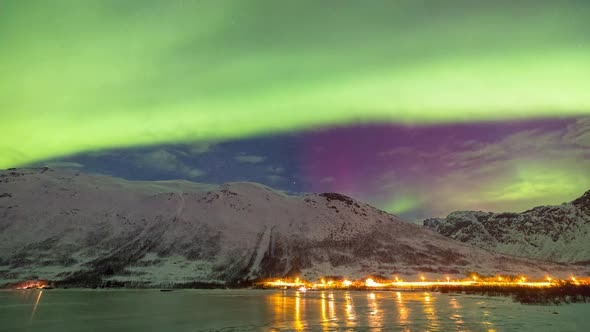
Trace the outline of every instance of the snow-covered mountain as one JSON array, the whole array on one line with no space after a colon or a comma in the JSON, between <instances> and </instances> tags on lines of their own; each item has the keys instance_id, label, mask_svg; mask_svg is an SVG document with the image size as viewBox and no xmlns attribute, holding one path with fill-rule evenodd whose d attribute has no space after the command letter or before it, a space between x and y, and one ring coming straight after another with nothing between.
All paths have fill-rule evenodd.
<instances>
[{"instance_id":1,"label":"snow-covered mountain","mask_svg":"<svg viewBox=\"0 0 590 332\"><path fill-rule=\"evenodd\" d=\"M560 262L579 263L590 263L590 190L574 201L556 206L542 206L520 213L497 213L474 211L460 211L451 213L445 218L432 218L424 221L424 226L450 238L479 247L510 255Z\"/></svg>"},{"instance_id":2,"label":"snow-covered mountain","mask_svg":"<svg viewBox=\"0 0 590 332\"><path fill-rule=\"evenodd\" d=\"M39 278L59 280L68 285L91 286L115 281L154 286L184 283L215 282L233 284L262 277L294 275L312 279L327 275L335 275L358 278L373 274L389 276L394 273L413 278L422 273L431 277L450 275L464 276L468 272L541 275L578 272L579 267L548 263L500 255L452 240L340 194L330 193L301 196L289 196L262 185L251 183L234 183L214 186L181 181L135 182L104 176L43 169L13 169L0 172L0 283Z\"/></svg>"}]
</instances>

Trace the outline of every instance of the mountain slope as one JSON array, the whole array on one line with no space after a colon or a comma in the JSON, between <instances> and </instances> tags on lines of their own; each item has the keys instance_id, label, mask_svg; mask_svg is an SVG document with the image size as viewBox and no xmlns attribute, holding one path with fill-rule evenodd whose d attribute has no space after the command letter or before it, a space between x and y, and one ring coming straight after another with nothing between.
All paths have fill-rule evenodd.
<instances>
[{"instance_id":1,"label":"mountain slope","mask_svg":"<svg viewBox=\"0 0 590 332\"><path fill-rule=\"evenodd\" d=\"M0 170L0 283L37 278L60 280L66 285L93 286L116 281L131 284L153 286L185 283L212 282L236 284L257 278L296 275L311 279L327 275L339 275L355 278L373 274L410 276L415 279L417 273L436 275L463 275L468 272L543 275L549 271L555 274L577 268L499 255L454 241L342 195L334 193L307 195L302 197L288 196L264 186L252 183L232 183L219 186L203 185L182 181L150 182L132 182L105 176L74 173L44 169Z\"/></svg>"},{"instance_id":2,"label":"mountain slope","mask_svg":"<svg viewBox=\"0 0 590 332\"><path fill-rule=\"evenodd\" d=\"M511 255L560 262L590 262L590 190L581 197L571 202L556 206L542 206L520 213L496 213L473 211L460 211L451 213L445 218L437 218L424 220L424 226L450 238L483 248Z\"/></svg>"}]
</instances>

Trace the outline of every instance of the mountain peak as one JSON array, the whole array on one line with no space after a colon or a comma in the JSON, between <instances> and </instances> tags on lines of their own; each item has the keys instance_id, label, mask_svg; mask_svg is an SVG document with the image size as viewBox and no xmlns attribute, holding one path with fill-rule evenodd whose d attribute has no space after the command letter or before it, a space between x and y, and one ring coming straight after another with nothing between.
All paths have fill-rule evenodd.
<instances>
[{"instance_id":1,"label":"mountain peak","mask_svg":"<svg viewBox=\"0 0 590 332\"><path fill-rule=\"evenodd\" d=\"M326 200L331 201L339 201L343 202L348 205L354 204L356 202L350 197L339 193L332 192L328 192L324 193L321 193L317 195L326 198Z\"/></svg>"},{"instance_id":2,"label":"mountain peak","mask_svg":"<svg viewBox=\"0 0 590 332\"><path fill-rule=\"evenodd\" d=\"M573 205L586 207L590 208L590 190L589 190L583 194L583 195L572 202Z\"/></svg>"}]
</instances>

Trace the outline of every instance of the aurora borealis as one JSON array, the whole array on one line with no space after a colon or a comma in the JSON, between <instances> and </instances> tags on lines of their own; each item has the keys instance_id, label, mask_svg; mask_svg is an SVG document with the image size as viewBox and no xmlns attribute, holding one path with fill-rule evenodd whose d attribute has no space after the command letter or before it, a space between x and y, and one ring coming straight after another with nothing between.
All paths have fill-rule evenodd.
<instances>
[{"instance_id":1,"label":"aurora borealis","mask_svg":"<svg viewBox=\"0 0 590 332\"><path fill-rule=\"evenodd\" d=\"M455 209L515 210L572 199L589 187L590 52L590 2L582 0L557 1L324 1L141 1L7 0L0 3L0 122L0 168L49 163L138 178L183 178L205 182L245 180L262 182L291 192L340 191L411 218L445 213Z\"/></svg>"}]
</instances>

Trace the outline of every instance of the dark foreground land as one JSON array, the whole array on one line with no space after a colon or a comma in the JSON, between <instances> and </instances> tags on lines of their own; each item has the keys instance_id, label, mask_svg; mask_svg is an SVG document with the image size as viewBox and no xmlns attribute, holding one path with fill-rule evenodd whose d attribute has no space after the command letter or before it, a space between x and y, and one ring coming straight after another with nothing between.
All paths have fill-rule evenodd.
<instances>
[{"instance_id":1,"label":"dark foreground land","mask_svg":"<svg viewBox=\"0 0 590 332\"><path fill-rule=\"evenodd\" d=\"M457 286L435 287L431 288L431 291L446 293L455 293L475 295L500 296L511 296L515 302L524 304L551 305L555 305L571 303L590 303L590 285L575 285L567 284L553 287L535 287L487 286L483 285L479 286Z\"/></svg>"}]
</instances>

